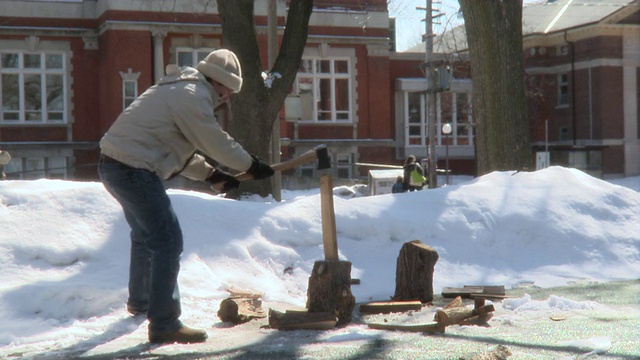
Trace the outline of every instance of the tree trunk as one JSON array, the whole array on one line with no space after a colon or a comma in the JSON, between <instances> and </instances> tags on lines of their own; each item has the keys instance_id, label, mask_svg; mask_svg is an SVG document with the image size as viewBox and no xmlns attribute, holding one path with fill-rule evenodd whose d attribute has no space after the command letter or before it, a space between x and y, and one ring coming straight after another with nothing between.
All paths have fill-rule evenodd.
<instances>
[{"instance_id":1,"label":"tree trunk","mask_svg":"<svg viewBox=\"0 0 640 360\"><path fill-rule=\"evenodd\" d=\"M310 313L325 312L336 314L338 321L338 325L343 325L349 323L352 317L352 312L355 305L355 299L352 294L350 286L351 282L350 274L351 270L351 263L346 261L316 261L309 281L308 290L307 308Z\"/></svg>"},{"instance_id":2,"label":"tree trunk","mask_svg":"<svg viewBox=\"0 0 640 360\"><path fill-rule=\"evenodd\" d=\"M471 60L473 88L473 114L476 127L476 141L477 175L483 175L493 171L531 170L533 157L530 143L529 128L525 90L522 30L522 0L485 1L469 0L459 0L464 19Z\"/></svg>"},{"instance_id":3,"label":"tree trunk","mask_svg":"<svg viewBox=\"0 0 640 360\"><path fill-rule=\"evenodd\" d=\"M401 249L397 262L396 277L396 288L393 300L398 301L402 301L417 300L426 303L433 301L433 277L434 267L439 257L437 252L433 249L417 240L413 240L404 244Z\"/></svg>"},{"instance_id":4,"label":"tree trunk","mask_svg":"<svg viewBox=\"0 0 640 360\"><path fill-rule=\"evenodd\" d=\"M309 19L313 8L313 0L291 0L289 4L286 24L279 53L271 70L262 65L261 59L267 63L266 55L261 57L254 22L254 0L217 0L222 26L223 46L237 53L242 68L243 86L240 92L232 96L232 111L228 131L247 151L269 162L271 137L274 121L279 119L279 113L295 79L307 39ZM266 196L272 192L271 179L266 180L242 182L239 192L250 192ZM280 77L272 82L271 88L266 86L261 73L266 70L270 73L278 73Z\"/></svg>"}]
</instances>

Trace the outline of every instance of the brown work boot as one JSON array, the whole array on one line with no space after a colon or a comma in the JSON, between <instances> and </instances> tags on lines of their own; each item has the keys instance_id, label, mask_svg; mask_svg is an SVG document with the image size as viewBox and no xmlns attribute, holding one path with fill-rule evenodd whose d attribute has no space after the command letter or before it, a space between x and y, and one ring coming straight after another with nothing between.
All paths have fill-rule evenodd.
<instances>
[{"instance_id":1,"label":"brown work boot","mask_svg":"<svg viewBox=\"0 0 640 360\"><path fill-rule=\"evenodd\" d=\"M156 344L161 343L192 343L205 342L208 336L206 331L197 329L190 328L183 325L181 328L174 332L169 333L165 333L149 332L149 341Z\"/></svg>"}]
</instances>

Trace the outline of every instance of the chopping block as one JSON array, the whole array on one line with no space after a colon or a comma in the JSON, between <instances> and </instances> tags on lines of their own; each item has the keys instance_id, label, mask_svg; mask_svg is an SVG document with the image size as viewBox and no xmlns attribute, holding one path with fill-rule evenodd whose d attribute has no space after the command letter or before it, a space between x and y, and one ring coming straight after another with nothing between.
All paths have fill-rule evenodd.
<instances>
[{"instance_id":1,"label":"chopping block","mask_svg":"<svg viewBox=\"0 0 640 360\"><path fill-rule=\"evenodd\" d=\"M332 313L336 314L338 326L346 324L351 321L353 309L355 305L355 298L351 292L351 262L338 260L338 252L333 195L333 183L331 174L322 174L320 180L320 190L323 244L325 260L315 262L309 281L308 290L307 308L309 313Z\"/></svg>"}]
</instances>

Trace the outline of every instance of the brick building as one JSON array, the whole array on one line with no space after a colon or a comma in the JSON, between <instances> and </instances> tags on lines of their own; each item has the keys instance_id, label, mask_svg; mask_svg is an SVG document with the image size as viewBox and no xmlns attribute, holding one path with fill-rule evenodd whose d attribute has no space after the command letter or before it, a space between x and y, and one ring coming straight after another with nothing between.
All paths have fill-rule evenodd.
<instances>
[{"instance_id":1,"label":"brick building","mask_svg":"<svg viewBox=\"0 0 640 360\"><path fill-rule=\"evenodd\" d=\"M167 64L193 65L213 49L223 47L220 22L215 3L197 0L164 1L140 0L64 0L60 1L0 0L0 148L10 151L13 160L5 169L10 178L41 178L96 179L97 143L121 111L160 76ZM393 19L389 18L386 0L316 1L310 23L309 36L299 75L279 123L284 155L300 153L320 143L329 145L337 178L362 178L370 167L357 164L370 163L400 165L408 153L424 159L427 155L427 118L425 111L424 49L400 53L393 51ZM525 31L525 63L527 68L533 145L532 156L546 149L551 151L551 163L581 168L603 177L640 174L638 92L640 57L640 13L636 1L617 0L610 5L578 16L571 4L562 12L579 21L563 23L562 16L546 29L568 0L558 1L532 12L526 7L524 22L536 31ZM450 90L436 94L437 152L441 168L447 143L453 174L473 174L475 156L471 105L472 84L464 47L446 48L444 35L435 58L454 69ZM258 38L264 51L262 63L266 64L268 1L257 1L255 11ZM276 1L280 36L287 9L287 1ZM453 124L453 135L444 137L440 130L443 123ZM296 175L313 175L313 166L297 168Z\"/></svg>"}]
</instances>

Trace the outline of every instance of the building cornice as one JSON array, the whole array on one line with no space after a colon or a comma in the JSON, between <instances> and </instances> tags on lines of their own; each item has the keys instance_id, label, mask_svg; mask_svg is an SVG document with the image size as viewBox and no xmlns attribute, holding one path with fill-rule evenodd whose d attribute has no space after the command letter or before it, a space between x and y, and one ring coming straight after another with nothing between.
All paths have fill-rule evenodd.
<instances>
[{"instance_id":1,"label":"building cornice","mask_svg":"<svg viewBox=\"0 0 640 360\"><path fill-rule=\"evenodd\" d=\"M526 48L544 46L551 46L564 45L569 41L573 42L601 36L623 36L629 34L635 34L640 33L640 26L631 24L595 24L547 34L528 34L523 37L523 47Z\"/></svg>"}]
</instances>

